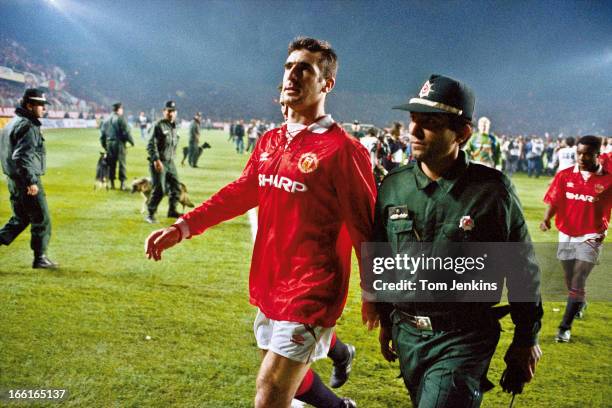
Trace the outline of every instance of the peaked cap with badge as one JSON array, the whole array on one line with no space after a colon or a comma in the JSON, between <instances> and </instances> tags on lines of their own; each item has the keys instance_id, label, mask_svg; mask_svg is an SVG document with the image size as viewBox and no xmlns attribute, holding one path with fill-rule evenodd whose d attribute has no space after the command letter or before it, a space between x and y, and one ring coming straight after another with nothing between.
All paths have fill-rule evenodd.
<instances>
[{"instance_id":1,"label":"peaked cap with badge","mask_svg":"<svg viewBox=\"0 0 612 408\"><path fill-rule=\"evenodd\" d=\"M176 110L176 105L175 101L170 100L166 102L164 108L168 110L172 111Z\"/></svg>"},{"instance_id":2,"label":"peaked cap with badge","mask_svg":"<svg viewBox=\"0 0 612 408\"><path fill-rule=\"evenodd\" d=\"M35 88L30 88L25 90L22 100L22 105L25 105L27 103L39 105L45 105L49 104L46 98L45 94L42 90Z\"/></svg>"},{"instance_id":3,"label":"peaked cap with badge","mask_svg":"<svg viewBox=\"0 0 612 408\"><path fill-rule=\"evenodd\" d=\"M395 109L423 113L439 113L454 114L472 121L473 111L474 113L475 97L473 91L465 84L452 78L440 75L434 74L423 84L418 95L410 98L408 103L393 107Z\"/></svg>"}]
</instances>

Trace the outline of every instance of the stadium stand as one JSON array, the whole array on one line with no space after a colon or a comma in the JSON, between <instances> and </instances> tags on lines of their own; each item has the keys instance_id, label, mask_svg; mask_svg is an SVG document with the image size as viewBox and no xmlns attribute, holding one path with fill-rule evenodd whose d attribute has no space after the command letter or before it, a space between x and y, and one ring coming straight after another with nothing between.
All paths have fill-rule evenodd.
<instances>
[{"instance_id":1,"label":"stadium stand","mask_svg":"<svg viewBox=\"0 0 612 408\"><path fill-rule=\"evenodd\" d=\"M3 39L0 44L0 116L12 116L12 109L18 104L24 89L31 87L38 87L46 90L47 96L51 103L47 111L48 118L89 118L106 111L101 105L81 93L76 95L71 92L69 78L64 69L58 66L41 61L31 55L26 48L13 40Z\"/></svg>"}]
</instances>

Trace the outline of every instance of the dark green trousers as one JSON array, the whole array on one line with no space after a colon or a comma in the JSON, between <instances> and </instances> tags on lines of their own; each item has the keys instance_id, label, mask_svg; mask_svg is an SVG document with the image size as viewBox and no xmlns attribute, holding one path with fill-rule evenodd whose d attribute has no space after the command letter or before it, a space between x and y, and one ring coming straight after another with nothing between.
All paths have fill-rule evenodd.
<instances>
[{"instance_id":1,"label":"dark green trousers","mask_svg":"<svg viewBox=\"0 0 612 408\"><path fill-rule=\"evenodd\" d=\"M13 215L5 225L0 230L0 243L8 245L24 230L30 225L31 237L30 245L35 255L41 255L46 253L51 234L51 222L45 192L40 181L37 184L39 191L37 195L31 196L27 194L27 186L25 183L16 181L10 178L7 178L10 199Z\"/></svg>"},{"instance_id":2,"label":"dark green trousers","mask_svg":"<svg viewBox=\"0 0 612 408\"><path fill-rule=\"evenodd\" d=\"M180 186L177 171L174 162L163 162L164 169L160 174L156 171L152 163L150 163L150 171L153 188L148 205L148 210L150 215L154 215L160 202L165 194L168 194L169 200L169 212L177 211L176 210L180 194Z\"/></svg>"},{"instance_id":3,"label":"dark green trousers","mask_svg":"<svg viewBox=\"0 0 612 408\"><path fill-rule=\"evenodd\" d=\"M498 325L469 331L421 331L402 321L395 311L393 317L393 341L399 356L401 373L415 408L478 408L482 401L483 393L493 387L486 377L490 362L498 343L500 330Z\"/></svg>"},{"instance_id":4,"label":"dark green trousers","mask_svg":"<svg viewBox=\"0 0 612 408\"><path fill-rule=\"evenodd\" d=\"M198 146L197 141L190 141L188 147L188 161L190 166L193 167L197 166L197 163L199 159L201 153Z\"/></svg>"},{"instance_id":5,"label":"dark green trousers","mask_svg":"<svg viewBox=\"0 0 612 408\"><path fill-rule=\"evenodd\" d=\"M109 180L115 180L116 176L117 163L119 168L119 173L118 177L120 181L124 181L127 179L126 160L126 148L125 143L113 140L108 142L107 149L107 159L109 167Z\"/></svg>"}]
</instances>

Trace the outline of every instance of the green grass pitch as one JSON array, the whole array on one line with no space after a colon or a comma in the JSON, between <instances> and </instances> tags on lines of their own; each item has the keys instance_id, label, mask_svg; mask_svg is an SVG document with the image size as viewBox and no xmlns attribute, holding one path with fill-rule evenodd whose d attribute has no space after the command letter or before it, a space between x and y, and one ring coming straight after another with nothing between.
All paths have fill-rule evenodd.
<instances>
[{"instance_id":1,"label":"green grass pitch","mask_svg":"<svg viewBox=\"0 0 612 408\"><path fill-rule=\"evenodd\" d=\"M157 214L161 223L154 227L142 221L140 196L118 191L94 191L95 164L100 150L97 130L47 130L48 169L44 181L54 228L48 255L62 265L58 271L32 271L28 230L9 247L0 247L0 390L66 388L70 395L59 407L251 407L259 359L251 328L255 310L248 302L248 274L252 243L246 214L209 230L204 235L185 242L165 253L161 263L146 260L143 253L144 238L154 229L172 223L164 217L168 201L164 198ZM590 302L586 319L575 324L573 343L558 345L552 341L564 304L560 302L547 302L540 340L544 355L534 380L516 400L515 407L612 407L612 336L610 332L611 302ZM338 394L354 398L362 408L410 406L409 398L398 375L398 365L385 362L378 351L377 333L367 332L360 322L360 298L357 272L352 275L349 299L336 331L343 340L356 345L358 352L351 378ZM200 202L239 174L248 157L236 155L224 132L205 131L202 138L214 147L204 151L199 168L179 167L179 174L195 202ZM544 234L536 230L544 209L541 199L549 178L529 179L519 174L515 180L534 241L555 241L555 233ZM128 175L130 179L148 175L144 145L135 130L136 147L128 149ZM488 377L497 384L504 366L502 359L512 336L512 324L508 316L502 322L504 331ZM483 407L506 407L511 398L498 387L485 395ZM5 181L0 183L0 223L11 216ZM313 366L325 381L332 369L329 361L319 361ZM610 263L601 263L593 274L601 277L611 274ZM186 131L182 130L181 146L186 145Z\"/></svg>"}]
</instances>

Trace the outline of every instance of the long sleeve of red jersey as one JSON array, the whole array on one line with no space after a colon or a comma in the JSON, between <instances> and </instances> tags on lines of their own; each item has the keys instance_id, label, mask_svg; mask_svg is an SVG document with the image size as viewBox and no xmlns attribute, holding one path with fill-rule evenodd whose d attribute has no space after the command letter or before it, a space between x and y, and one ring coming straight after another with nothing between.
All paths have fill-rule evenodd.
<instances>
[{"instance_id":1,"label":"long sleeve of red jersey","mask_svg":"<svg viewBox=\"0 0 612 408\"><path fill-rule=\"evenodd\" d=\"M338 175L334 182L342 215L351 241L360 262L360 273L362 277L365 271L361 270L361 244L369 239L372 230L376 195L376 186L371 167L369 154L364 147L349 141L347 146L338 157Z\"/></svg>"},{"instance_id":2,"label":"long sleeve of red jersey","mask_svg":"<svg viewBox=\"0 0 612 408\"><path fill-rule=\"evenodd\" d=\"M562 178L564 173L560 172L555 176L544 197L543 201L547 204L551 205L555 208L557 206L559 199L563 197L562 195L563 193L560 189L562 182L561 178Z\"/></svg>"},{"instance_id":3,"label":"long sleeve of red jersey","mask_svg":"<svg viewBox=\"0 0 612 408\"><path fill-rule=\"evenodd\" d=\"M257 161L259 155L257 147L252 154L240 177L224 187L207 200L193 210L182 216L182 220L186 222L189 228L190 236L202 234L207 229L213 226L242 214L258 205Z\"/></svg>"}]
</instances>

